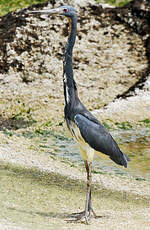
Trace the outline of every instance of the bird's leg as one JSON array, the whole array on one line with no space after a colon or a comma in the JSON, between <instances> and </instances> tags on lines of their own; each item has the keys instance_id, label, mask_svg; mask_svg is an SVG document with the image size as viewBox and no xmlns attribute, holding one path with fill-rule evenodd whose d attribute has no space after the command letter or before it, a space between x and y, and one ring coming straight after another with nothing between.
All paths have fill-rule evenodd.
<instances>
[{"instance_id":1,"label":"bird's leg","mask_svg":"<svg viewBox=\"0 0 150 230\"><path fill-rule=\"evenodd\" d=\"M91 193L92 176L92 162L88 163L88 161L86 160L84 161L87 174L87 188L86 197L85 210L79 213L73 213L70 217L74 219L71 221L76 221L85 219L85 220L88 225L88 220L89 220L92 214L92 212L95 218L97 217L95 213L92 208Z\"/></svg>"},{"instance_id":2,"label":"bird's leg","mask_svg":"<svg viewBox=\"0 0 150 230\"><path fill-rule=\"evenodd\" d=\"M89 163L86 161L88 160L84 161L87 174L87 191L86 196L85 211L85 216L89 215L88 214L88 211L90 215L91 213L91 209L90 211L91 203L91 183L92 179L91 172L92 163L87 164Z\"/></svg>"},{"instance_id":3,"label":"bird's leg","mask_svg":"<svg viewBox=\"0 0 150 230\"><path fill-rule=\"evenodd\" d=\"M91 197L91 193L92 177L92 162L88 163L87 160L83 163L85 163L85 167L87 172L87 192L86 197L85 212L85 216L89 215L88 216L90 217L93 212L93 214L95 218L96 216L96 215L94 211L93 211Z\"/></svg>"}]
</instances>

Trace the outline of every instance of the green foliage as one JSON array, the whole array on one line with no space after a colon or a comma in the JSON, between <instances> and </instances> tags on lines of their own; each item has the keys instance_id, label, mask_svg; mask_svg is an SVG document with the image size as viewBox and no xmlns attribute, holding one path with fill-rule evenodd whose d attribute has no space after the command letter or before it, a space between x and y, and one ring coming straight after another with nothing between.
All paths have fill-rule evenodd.
<instances>
[{"instance_id":1,"label":"green foliage","mask_svg":"<svg viewBox=\"0 0 150 230\"><path fill-rule=\"evenodd\" d=\"M113 128L105 121L104 120L103 124L105 128L109 130Z\"/></svg>"},{"instance_id":2,"label":"green foliage","mask_svg":"<svg viewBox=\"0 0 150 230\"><path fill-rule=\"evenodd\" d=\"M0 0L0 14L1 16L6 14L11 11L15 11L15 10L30 6L31 5L35 4L40 3L46 2L46 0Z\"/></svg>"},{"instance_id":3,"label":"green foliage","mask_svg":"<svg viewBox=\"0 0 150 230\"><path fill-rule=\"evenodd\" d=\"M111 5L118 6L123 6L132 0L106 0L102 1L100 0L96 0L96 2L100 2L98 3L104 2Z\"/></svg>"},{"instance_id":4,"label":"green foliage","mask_svg":"<svg viewBox=\"0 0 150 230\"><path fill-rule=\"evenodd\" d=\"M45 0L0 0L0 16L4 15L11 11L15 11L15 10L27 7L34 4L43 3L47 1ZM103 2L113 5L118 6L122 6L128 3L131 0L103 0L105 1L99 0L94 0L97 2L102 3L100 2L104 3Z\"/></svg>"},{"instance_id":5,"label":"green foliage","mask_svg":"<svg viewBox=\"0 0 150 230\"><path fill-rule=\"evenodd\" d=\"M141 126L143 126L149 128L150 126L150 118L147 118L143 120L140 120L138 124Z\"/></svg>"},{"instance_id":6,"label":"green foliage","mask_svg":"<svg viewBox=\"0 0 150 230\"><path fill-rule=\"evenodd\" d=\"M105 172L94 170L92 170L92 173L95 174L103 174L103 175L107 173Z\"/></svg>"},{"instance_id":7,"label":"green foliage","mask_svg":"<svg viewBox=\"0 0 150 230\"><path fill-rule=\"evenodd\" d=\"M148 119L141 120L140 123L142 123L146 126L149 127L150 125L150 118L146 118Z\"/></svg>"},{"instance_id":8,"label":"green foliage","mask_svg":"<svg viewBox=\"0 0 150 230\"><path fill-rule=\"evenodd\" d=\"M120 123L116 122L115 125L120 129L127 130L132 129L132 124L129 122L124 122Z\"/></svg>"},{"instance_id":9,"label":"green foliage","mask_svg":"<svg viewBox=\"0 0 150 230\"><path fill-rule=\"evenodd\" d=\"M139 181L146 181L146 179L145 178L137 177L136 180Z\"/></svg>"},{"instance_id":10,"label":"green foliage","mask_svg":"<svg viewBox=\"0 0 150 230\"><path fill-rule=\"evenodd\" d=\"M3 133L8 136L10 136L10 137L14 135L14 133L13 132L8 130L4 130Z\"/></svg>"}]
</instances>

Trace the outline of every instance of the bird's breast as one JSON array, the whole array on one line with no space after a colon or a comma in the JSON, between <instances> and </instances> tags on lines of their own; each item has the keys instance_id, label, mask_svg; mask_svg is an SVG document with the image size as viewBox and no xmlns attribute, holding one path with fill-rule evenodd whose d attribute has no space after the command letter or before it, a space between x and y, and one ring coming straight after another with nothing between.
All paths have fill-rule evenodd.
<instances>
[{"instance_id":1,"label":"bird's breast","mask_svg":"<svg viewBox=\"0 0 150 230\"><path fill-rule=\"evenodd\" d=\"M71 134L71 135L76 142L78 142L79 145L85 145L86 144L82 136L81 135L80 131L76 124L74 122L70 121L69 124L68 128Z\"/></svg>"}]
</instances>

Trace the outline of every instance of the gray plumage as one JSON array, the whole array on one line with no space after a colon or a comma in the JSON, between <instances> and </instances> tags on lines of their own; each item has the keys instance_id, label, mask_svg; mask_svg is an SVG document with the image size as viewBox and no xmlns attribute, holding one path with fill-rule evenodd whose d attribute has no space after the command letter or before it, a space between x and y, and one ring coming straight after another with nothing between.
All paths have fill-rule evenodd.
<instances>
[{"instance_id":1,"label":"gray plumage","mask_svg":"<svg viewBox=\"0 0 150 230\"><path fill-rule=\"evenodd\" d=\"M72 55L73 47L75 43L76 33L77 15L75 10L71 6L66 6L71 14L69 16L68 11L65 15L71 19L70 23L71 29L68 41L65 48L64 61L64 71L63 75L64 85L65 107L65 117L69 130L73 136L74 130L73 132L72 122L76 124L80 131L82 137L89 146L95 150L103 153L109 155L112 160L116 163L123 166L127 167L127 163L129 159L126 154L122 153L114 139L112 137L104 127L85 107L81 102L78 96L77 89L75 81L73 77L72 62Z\"/></svg>"},{"instance_id":2,"label":"gray plumage","mask_svg":"<svg viewBox=\"0 0 150 230\"><path fill-rule=\"evenodd\" d=\"M78 96L76 83L73 77L72 58L73 49L75 42L76 37L77 17L76 11L70 6L61 6L61 7L54 9L43 10L30 12L31 13L59 14L67 17L69 21L69 30L68 41L65 47L64 59L63 66L63 83L64 87L65 107L64 111L65 115L65 119L68 127L71 133L73 138L78 142L85 165L87 173L87 188L85 209L83 212L72 215L76 220L84 218L87 224L90 217L92 212L96 218L97 217L92 207L91 195L92 171L92 163L94 155L94 150L98 151L107 155L116 163L125 167L126 167L129 160L128 156L122 152L113 138L105 128L85 107L81 102Z\"/></svg>"},{"instance_id":3,"label":"gray plumage","mask_svg":"<svg viewBox=\"0 0 150 230\"><path fill-rule=\"evenodd\" d=\"M103 126L99 123L92 120L80 114L76 114L74 118L76 124L80 130L82 136L86 143L87 143L94 149L109 156L114 162L120 165L127 167L127 162L129 159L126 154L122 153L118 146L112 137Z\"/></svg>"}]
</instances>

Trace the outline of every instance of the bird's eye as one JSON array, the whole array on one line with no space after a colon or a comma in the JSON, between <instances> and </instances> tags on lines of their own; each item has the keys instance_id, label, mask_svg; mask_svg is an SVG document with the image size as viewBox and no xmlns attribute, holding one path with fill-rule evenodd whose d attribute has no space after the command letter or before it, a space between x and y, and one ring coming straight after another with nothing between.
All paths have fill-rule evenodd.
<instances>
[{"instance_id":1,"label":"bird's eye","mask_svg":"<svg viewBox=\"0 0 150 230\"><path fill-rule=\"evenodd\" d=\"M64 11L65 13L68 12L68 9L65 8Z\"/></svg>"}]
</instances>

